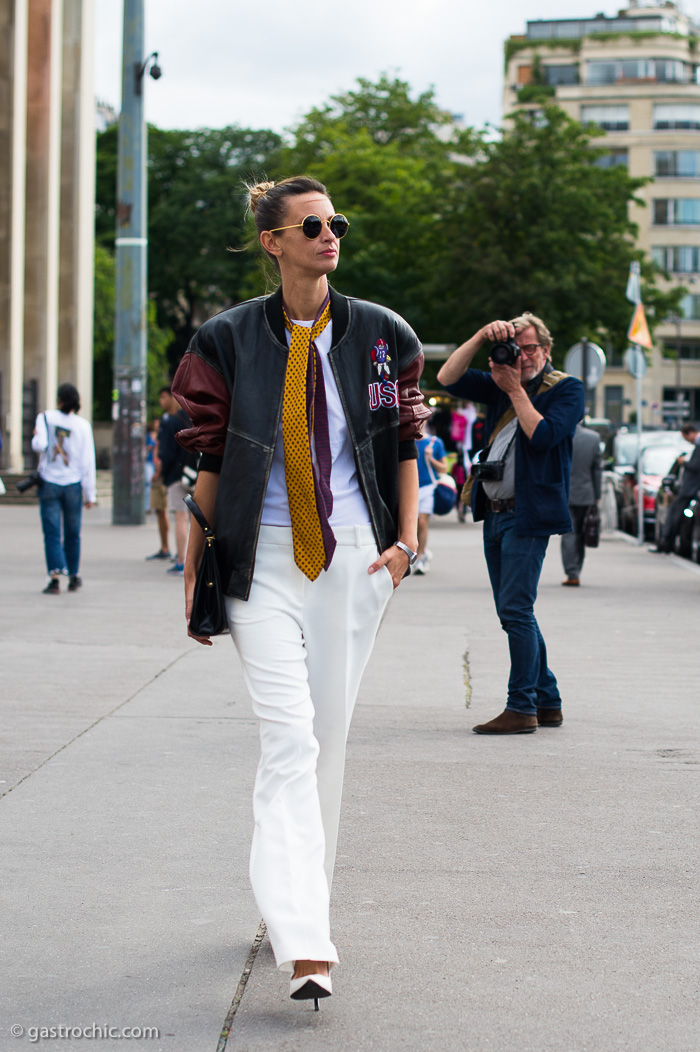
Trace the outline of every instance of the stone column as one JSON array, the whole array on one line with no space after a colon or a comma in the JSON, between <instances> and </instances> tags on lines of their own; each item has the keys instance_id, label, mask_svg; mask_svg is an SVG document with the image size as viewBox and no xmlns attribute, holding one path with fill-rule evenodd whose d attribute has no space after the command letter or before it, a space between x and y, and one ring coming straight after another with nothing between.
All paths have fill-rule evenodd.
<instances>
[{"instance_id":1,"label":"stone column","mask_svg":"<svg viewBox=\"0 0 700 1052\"><path fill-rule=\"evenodd\" d=\"M63 0L29 0L27 127L25 301L25 378L38 380L38 401L41 408L54 407L58 380L58 297L59 275L60 183L61 115L62 92L61 88Z\"/></svg>"},{"instance_id":2,"label":"stone column","mask_svg":"<svg viewBox=\"0 0 700 1052\"><path fill-rule=\"evenodd\" d=\"M75 384L81 395L81 415L90 420L92 413L93 310L94 288L94 208L95 186L95 111L93 77L94 0L63 0L63 42L60 243L58 370L59 383L67 381Z\"/></svg>"},{"instance_id":3,"label":"stone column","mask_svg":"<svg viewBox=\"0 0 700 1052\"><path fill-rule=\"evenodd\" d=\"M23 392L24 291L25 197L26 160L27 51L28 0L0 0L0 375L3 381L0 396L0 419L5 447L3 453L4 465L15 472L24 468L22 446Z\"/></svg>"}]
</instances>

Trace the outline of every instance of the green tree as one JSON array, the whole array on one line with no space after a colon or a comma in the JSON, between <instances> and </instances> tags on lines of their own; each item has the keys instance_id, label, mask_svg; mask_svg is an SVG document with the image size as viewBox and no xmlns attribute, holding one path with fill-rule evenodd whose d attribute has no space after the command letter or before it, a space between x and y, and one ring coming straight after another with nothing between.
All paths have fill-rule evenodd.
<instances>
[{"instance_id":1,"label":"green tree","mask_svg":"<svg viewBox=\"0 0 700 1052\"><path fill-rule=\"evenodd\" d=\"M168 352L172 365L179 360L196 328L210 315L239 300L254 263L249 254L228 251L242 246L246 237L244 181L254 179L274 161L281 139L274 132L233 127L187 131L166 131L149 126L148 149L148 234L149 238L148 289L157 306L159 324L173 330L175 339ZM113 248L115 228L117 131L112 127L98 137L96 234L99 244Z\"/></svg>"},{"instance_id":2,"label":"green tree","mask_svg":"<svg viewBox=\"0 0 700 1052\"><path fill-rule=\"evenodd\" d=\"M332 97L323 107L314 107L293 130L294 138L293 159L304 168L317 161L320 156L335 149L335 133L342 132L351 136L365 131L376 145L400 145L411 153L431 153L442 154L444 145L436 134L439 128L451 124L452 115L436 106L433 90L429 90L412 99L408 82L382 74L376 83L363 78L357 78L357 89Z\"/></svg>"},{"instance_id":3,"label":"green tree","mask_svg":"<svg viewBox=\"0 0 700 1052\"><path fill-rule=\"evenodd\" d=\"M115 261L110 251L98 243L95 249L95 282L93 348L93 383L94 419L105 421L111 419L112 396L114 368L115 278ZM173 339L173 331L158 326L156 304L152 299L148 303L147 356L147 414L149 418L158 412L158 389L170 381L167 350Z\"/></svg>"},{"instance_id":4,"label":"green tree","mask_svg":"<svg viewBox=\"0 0 700 1052\"><path fill-rule=\"evenodd\" d=\"M454 178L457 165L452 155L458 144L461 152L473 150L474 136L469 134L458 139L442 131L453 119L436 105L431 90L412 100L408 83L398 79L390 80L384 75L375 83L359 78L357 89L334 97L325 106L313 109L292 132L294 141L280 154L279 175L305 171L327 184L335 207L349 216L351 227L341 249L341 264L332 282L345 293L383 303L400 312L427 340L431 339L434 309L431 297L431 276L443 247L437 217Z\"/></svg>"},{"instance_id":5,"label":"green tree","mask_svg":"<svg viewBox=\"0 0 700 1052\"><path fill-rule=\"evenodd\" d=\"M555 107L548 107L537 122L525 112L512 115L512 126L497 141L483 141L477 162L465 168L454 187L444 226L445 244L453 246L439 272L434 295L440 300L445 321L441 339L464 339L488 320L529 310L543 317L556 339L555 361L583 335L623 348L632 308L624 296L630 261L641 259L645 299L651 324L667 315L680 296L677 290L664 292L655 285L657 272L634 245L636 226L629 218L629 206L646 180L631 178L624 166L604 169L595 164L602 151L593 149L590 139L600 131L583 127Z\"/></svg>"}]
</instances>

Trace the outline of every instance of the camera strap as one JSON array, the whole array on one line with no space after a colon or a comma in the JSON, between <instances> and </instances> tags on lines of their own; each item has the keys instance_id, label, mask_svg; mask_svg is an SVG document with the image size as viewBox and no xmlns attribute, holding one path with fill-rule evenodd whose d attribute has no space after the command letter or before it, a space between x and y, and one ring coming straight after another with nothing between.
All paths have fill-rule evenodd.
<instances>
[{"instance_id":1,"label":"camera strap","mask_svg":"<svg viewBox=\"0 0 700 1052\"><path fill-rule=\"evenodd\" d=\"M516 437L518 429L517 423L516 426L500 460L506 461ZM489 460L491 452L493 448L494 441L496 436L494 432L494 437L486 450L486 456L478 458L480 462L485 462ZM499 432L504 430L508 423L512 422L512 416L510 421L509 421L500 428Z\"/></svg>"}]
</instances>

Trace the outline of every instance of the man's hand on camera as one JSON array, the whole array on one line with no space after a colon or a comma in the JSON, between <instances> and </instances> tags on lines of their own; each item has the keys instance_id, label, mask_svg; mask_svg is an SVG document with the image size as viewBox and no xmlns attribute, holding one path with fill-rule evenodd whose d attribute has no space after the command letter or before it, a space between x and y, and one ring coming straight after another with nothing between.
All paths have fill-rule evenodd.
<instances>
[{"instance_id":1,"label":"man's hand on camera","mask_svg":"<svg viewBox=\"0 0 700 1052\"><path fill-rule=\"evenodd\" d=\"M522 390L522 360L519 356L513 365L502 365L496 364L489 360L492 378L496 384L501 390L510 395L515 392Z\"/></svg>"},{"instance_id":2,"label":"man's hand on camera","mask_svg":"<svg viewBox=\"0 0 700 1052\"><path fill-rule=\"evenodd\" d=\"M501 320L496 320L484 326L481 331L483 338L493 343L501 342L509 338L515 338L515 327L509 322Z\"/></svg>"}]
</instances>

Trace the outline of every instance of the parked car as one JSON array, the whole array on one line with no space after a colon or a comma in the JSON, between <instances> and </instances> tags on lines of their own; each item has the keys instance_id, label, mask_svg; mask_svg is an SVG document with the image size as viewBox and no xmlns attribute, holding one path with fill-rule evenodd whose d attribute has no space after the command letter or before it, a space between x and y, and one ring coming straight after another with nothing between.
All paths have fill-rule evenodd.
<instances>
[{"instance_id":1,"label":"parked car","mask_svg":"<svg viewBox=\"0 0 700 1052\"><path fill-rule=\"evenodd\" d=\"M683 557L691 559L696 562L700 562L700 491L687 499L679 530L674 542L674 551ZM655 539L658 546L661 542L664 525L669 508L677 496L683 472L684 462L678 457L667 474L662 480L656 496Z\"/></svg>"},{"instance_id":2,"label":"parked car","mask_svg":"<svg viewBox=\"0 0 700 1052\"><path fill-rule=\"evenodd\" d=\"M637 535L637 517L638 485L641 480L643 505L644 533L647 540L655 537L656 499L663 478L667 476L680 453L690 454L694 448L678 432L642 433L642 444L640 470L637 470L635 449L635 463L626 466L620 465L615 478L616 495L618 511L618 524L621 529L633 535ZM646 437L655 434L663 436L661 441L645 442Z\"/></svg>"}]
</instances>

